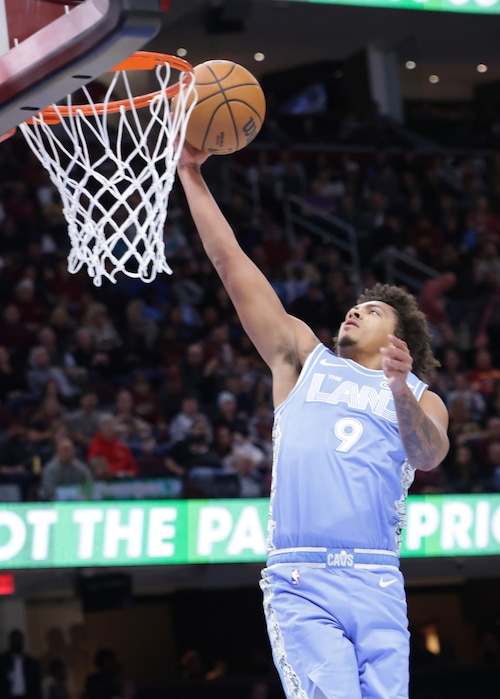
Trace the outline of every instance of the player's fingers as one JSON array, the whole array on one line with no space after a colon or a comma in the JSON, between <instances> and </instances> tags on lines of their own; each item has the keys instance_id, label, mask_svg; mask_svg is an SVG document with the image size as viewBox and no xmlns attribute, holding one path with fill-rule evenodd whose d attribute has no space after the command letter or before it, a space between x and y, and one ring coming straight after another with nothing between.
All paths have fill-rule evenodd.
<instances>
[{"instance_id":1,"label":"player's fingers","mask_svg":"<svg viewBox=\"0 0 500 699\"><path fill-rule=\"evenodd\" d=\"M385 365L399 371L405 371L407 372L411 370L413 363L411 356L407 353L402 351L389 348L382 348L381 351L384 356L383 359L383 365Z\"/></svg>"},{"instance_id":2,"label":"player's fingers","mask_svg":"<svg viewBox=\"0 0 500 699\"><path fill-rule=\"evenodd\" d=\"M390 334L388 336L390 343L399 348L408 351L408 347L407 343L403 340L394 335Z\"/></svg>"},{"instance_id":3,"label":"player's fingers","mask_svg":"<svg viewBox=\"0 0 500 699\"><path fill-rule=\"evenodd\" d=\"M393 358L403 361L411 359L411 356L407 350L400 348L391 346L389 347L384 347L380 348L380 352L386 357Z\"/></svg>"},{"instance_id":4,"label":"player's fingers","mask_svg":"<svg viewBox=\"0 0 500 699\"><path fill-rule=\"evenodd\" d=\"M407 373L409 369L407 365L399 361L388 359L384 359L382 363L382 369L386 372L390 372Z\"/></svg>"}]
</instances>

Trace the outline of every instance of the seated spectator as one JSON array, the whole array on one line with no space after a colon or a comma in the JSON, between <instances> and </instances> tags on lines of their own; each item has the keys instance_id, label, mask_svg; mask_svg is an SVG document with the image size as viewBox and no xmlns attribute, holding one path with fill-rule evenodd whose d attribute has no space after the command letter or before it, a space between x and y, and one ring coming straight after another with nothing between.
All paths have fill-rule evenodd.
<instances>
[{"instance_id":1,"label":"seated spectator","mask_svg":"<svg viewBox=\"0 0 500 699\"><path fill-rule=\"evenodd\" d=\"M28 419L27 426L27 437L35 454L39 456L43 463L52 456L54 449L55 441L58 437L67 436L67 430L64 422L65 418L65 412L63 408L56 398L50 396L43 399L42 403L36 408Z\"/></svg>"},{"instance_id":2,"label":"seated spectator","mask_svg":"<svg viewBox=\"0 0 500 699\"><path fill-rule=\"evenodd\" d=\"M446 348L442 353L441 366L436 369L433 382L431 388L435 391L444 399L448 392L456 389L457 376L464 371L463 361L460 353L456 347L451 346Z\"/></svg>"},{"instance_id":3,"label":"seated spectator","mask_svg":"<svg viewBox=\"0 0 500 699\"><path fill-rule=\"evenodd\" d=\"M68 407L68 402L62 394L58 383L52 379L47 382L41 396L41 400L50 397L54 398L56 401L66 408ZM34 400L30 393L30 403L32 404Z\"/></svg>"},{"instance_id":4,"label":"seated spectator","mask_svg":"<svg viewBox=\"0 0 500 699\"><path fill-rule=\"evenodd\" d=\"M266 262L270 269L270 274L274 275L275 270L283 268L290 258L291 252L284 227L276 222L270 222L265 229L261 249Z\"/></svg>"},{"instance_id":5,"label":"seated spectator","mask_svg":"<svg viewBox=\"0 0 500 699\"><path fill-rule=\"evenodd\" d=\"M114 350L121 346L122 343L119 335L110 317L107 309L105 305L101 303L94 303L88 307L84 321L84 325L92 336L96 349L101 350L106 352Z\"/></svg>"},{"instance_id":6,"label":"seated spectator","mask_svg":"<svg viewBox=\"0 0 500 699\"><path fill-rule=\"evenodd\" d=\"M370 236L369 258L367 254L367 262L371 263L371 268L377 276L385 274L385 261L391 249L395 249L399 251L410 253L409 238L408 231L403 222L401 216L398 211L389 209L386 213L384 220L381 224L373 229Z\"/></svg>"},{"instance_id":7,"label":"seated spectator","mask_svg":"<svg viewBox=\"0 0 500 699\"><path fill-rule=\"evenodd\" d=\"M100 419L99 424L99 430L94 436L89 446L87 458L95 478L97 479L97 474L109 473L110 478L134 477L137 473L137 467L136 462L129 448L118 439L116 425L116 421L113 415L109 414L103 414Z\"/></svg>"},{"instance_id":8,"label":"seated spectator","mask_svg":"<svg viewBox=\"0 0 500 699\"><path fill-rule=\"evenodd\" d=\"M47 322L49 313L48 306L43 300L42 295L36 292L34 281L28 278L24 278L19 281L14 290L14 294L10 302L17 307L19 311L21 321L29 331L35 332L43 325Z\"/></svg>"},{"instance_id":9,"label":"seated spectator","mask_svg":"<svg viewBox=\"0 0 500 699\"><path fill-rule=\"evenodd\" d=\"M255 398L253 394L257 380L259 375L258 371L262 361L258 354L251 351L252 348L248 346L249 342L248 336L246 334L239 337L238 350L239 354L235 359L232 375L236 375L240 376L243 382L242 388L244 392L252 391L251 405L253 405ZM232 391L229 383L227 389ZM230 379L231 374L227 377Z\"/></svg>"},{"instance_id":10,"label":"seated spectator","mask_svg":"<svg viewBox=\"0 0 500 699\"><path fill-rule=\"evenodd\" d=\"M426 316L432 337L432 345L434 349L438 347L442 340L443 331L449 327L450 323L446 300L446 294L452 289L456 282L456 276L452 273L446 273L437 278L431 278L424 283L418 297L418 307Z\"/></svg>"},{"instance_id":11,"label":"seated spectator","mask_svg":"<svg viewBox=\"0 0 500 699\"><path fill-rule=\"evenodd\" d=\"M144 372L137 372L134 376L133 380L130 386L130 392L133 399L133 408L134 412L137 417L153 426L161 427L164 423L156 390L154 390L150 381Z\"/></svg>"},{"instance_id":12,"label":"seated spectator","mask_svg":"<svg viewBox=\"0 0 500 699\"><path fill-rule=\"evenodd\" d=\"M67 400L75 399L80 393L80 389L67 378L64 372L61 368L51 364L49 353L45 347L39 345L32 350L30 363L31 367L27 373L27 381L30 391L36 395L42 395L47 383L52 380L57 383L60 394Z\"/></svg>"},{"instance_id":13,"label":"seated spectator","mask_svg":"<svg viewBox=\"0 0 500 699\"><path fill-rule=\"evenodd\" d=\"M308 322L314 330L325 325L329 321L328 312L328 308L321 285L316 283L310 283L305 292L297 297L290 306L290 312L298 318Z\"/></svg>"},{"instance_id":14,"label":"seated spectator","mask_svg":"<svg viewBox=\"0 0 500 699\"><path fill-rule=\"evenodd\" d=\"M447 393L445 397L445 402L450 409L456 400L461 399L464 403L474 421L482 425L487 409L487 404L482 395L471 387L467 379L466 374L456 374L455 383L455 388Z\"/></svg>"},{"instance_id":15,"label":"seated spectator","mask_svg":"<svg viewBox=\"0 0 500 699\"><path fill-rule=\"evenodd\" d=\"M141 447L141 443L146 440L151 440L153 433L152 426L134 413L134 399L132 394L129 390L123 389L117 394L115 406L115 424L118 438L131 449L132 452L139 451Z\"/></svg>"},{"instance_id":16,"label":"seated spectator","mask_svg":"<svg viewBox=\"0 0 500 699\"><path fill-rule=\"evenodd\" d=\"M182 399L180 412L174 416L170 424L169 431L171 444L184 440L189 433L192 425L195 420L203 420L206 424L209 431L209 441L212 435L210 422L207 416L203 413L199 411L199 403L197 398L193 396L187 396Z\"/></svg>"},{"instance_id":17,"label":"seated spectator","mask_svg":"<svg viewBox=\"0 0 500 699\"><path fill-rule=\"evenodd\" d=\"M231 453L233 444L232 439L232 434L230 430L227 426L222 425L215 429L215 435L213 445L214 449L223 460L226 457Z\"/></svg>"},{"instance_id":18,"label":"seated spectator","mask_svg":"<svg viewBox=\"0 0 500 699\"><path fill-rule=\"evenodd\" d=\"M267 400L259 404L256 408L253 415L249 421L249 433L254 444L261 448L267 454L272 454L272 433L274 421L274 415L272 407Z\"/></svg>"},{"instance_id":19,"label":"seated spectator","mask_svg":"<svg viewBox=\"0 0 500 699\"><path fill-rule=\"evenodd\" d=\"M489 443L487 453L487 460L484 466L481 480L486 492L500 492L500 440L494 440Z\"/></svg>"},{"instance_id":20,"label":"seated spectator","mask_svg":"<svg viewBox=\"0 0 500 699\"><path fill-rule=\"evenodd\" d=\"M176 442L170 450L165 458L165 467L170 474L182 477L185 477L188 471L193 468L199 466L203 466L215 468L222 468L222 460L218 453L212 447L209 436L209 431L207 423L204 419L195 419L190 427L189 432L185 439Z\"/></svg>"},{"instance_id":21,"label":"seated spectator","mask_svg":"<svg viewBox=\"0 0 500 699\"><path fill-rule=\"evenodd\" d=\"M186 394L195 395L199 401L201 405L208 405L211 401L215 393L216 382L215 380L214 371L217 365L217 358L213 357L210 361L206 361L204 348L202 342L193 342L186 348L185 355L181 363L180 367L183 389Z\"/></svg>"},{"instance_id":22,"label":"seated spectator","mask_svg":"<svg viewBox=\"0 0 500 699\"><path fill-rule=\"evenodd\" d=\"M77 367L85 368L91 378L105 377L116 373L112 355L109 351L102 350L97 347L92 335L87 328L78 328L75 333L71 349L71 354Z\"/></svg>"},{"instance_id":23,"label":"seated spectator","mask_svg":"<svg viewBox=\"0 0 500 699\"><path fill-rule=\"evenodd\" d=\"M67 259L61 259L56 264L54 272L54 277L50 280L49 287L50 291L56 298L60 302L67 304L74 309L78 308L88 283L88 279L83 271L76 274L69 273Z\"/></svg>"},{"instance_id":24,"label":"seated spectator","mask_svg":"<svg viewBox=\"0 0 500 699\"><path fill-rule=\"evenodd\" d=\"M409 232L409 242L416 254L419 261L426 265L434 267L441 253L444 246L444 241L443 236L439 227L433 223L431 217L424 213L417 220Z\"/></svg>"},{"instance_id":25,"label":"seated spectator","mask_svg":"<svg viewBox=\"0 0 500 699\"><path fill-rule=\"evenodd\" d=\"M41 494L43 499L48 500L55 500L57 493L57 487L65 485L72 485L89 483L92 479L92 475L87 465L76 457L74 444L71 439L65 438L57 440L56 447L56 453L54 457L47 462L43 468L41 480Z\"/></svg>"},{"instance_id":26,"label":"seated spectator","mask_svg":"<svg viewBox=\"0 0 500 699\"><path fill-rule=\"evenodd\" d=\"M95 458L89 463L89 467L91 470L92 476L94 481L108 481L113 479L113 475L112 475L108 461L106 459L99 457L100 458Z\"/></svg>"},{"instance_id":27,"label":"seated spectator","mask_svg":"<svg viewBox=\"0 0 500 699\"><path fill-rule=\"evenodd\" d=\"M478 248L473 259L473 281L477 290L488 293L500 287L500 257L497 243L493 240L485 240Z\"/></svg>"},{"instance_id":28,"label":"seated spectator","mask_svg":"<svg viewBox=\"0 0 500 699\"><path fill-rule=\"evenodd\" d=\"M224 467L227 471L235 473L238 475L240 483L240 497L261 497L264 493L264 483L265 455L263 451L251 442L246 433L238 432L233 433L233 441L231 453L224 460Z\"/></svg>"},{"instance_id":29,"label":"seated spectator","mask_svg":"<svg viewBox=\"0 0 500 699\"><path fill-rule=\"evenodd\" d=\"M176 414L180 413L182 401L188 392L184 391L182 378L179 364L176 362L171 362L165 368L165 377L158 389L161 412L168 424Z\"/></svg>"},{"instance_id":30,"label":"seated spectator","mask_svg":"<svg viewBox=\"0 0 500 699\"><path fill-rule=\"evenodd\" d=\"M480 437L482 433L481 426L478 422L474 421L463 399L457 398L449 410L449 416L450 422L448 431L451 438L463 443L469 439L475 439Z\"/></svg>"},{"instance_id":31,"label":"seated spectator","mask_svg":"<svg viewBox=\"0 0 500 699\"><path fill-rule=\"evenodd\" d=\"M184 319L181 308L177 305L173 305L166 312L166 317L161 326L160 331L160 335L156 344L155 352L164 364L168 364L181 361L184 354L186 345L194 340L199 335L199 329L195 326L187 324Z\"/></svg>"},{"instance_id":32,"label":"seated spectator","mask_svg":"<svg viewBox=\"0 0 500 699\"><path fill-rule=\"evenodd\" d=\"M25 357L35 341L35 336L33 332L28 329L22 321L19 309L13 304L8 304L3 310L0 325L0 336L2 339L2 344L14 353L15 357L21 359Z\"/></svg>"},{"instance_id":33,"label":"seated spectator","mask_svg":"<svg viewBox=\"0 0 500 699\"><path fill-rule=\"evenodd\" d=\"M54 330L49 325L45 325L40 327L37 333L37 342L38 346L45 347L49 355L50 363L61 368L69 366L73 363L58 346L57 336Z\"/></svg>"},{"instance_id":34,"label":"seated spectator","mask_svg":"<svg viewBox=\"0 0 500 699\"><path fill-rule=\"evenodd\" d=\"M233 432L238 431L242 432L246 431L246 418L238 413L236 397L230 391L222 391L217 398L217 408L213 418L213 424L215 428L222 426L226 426Z\"/></svg>"},{"instance_id":35,"label":"seated spectator","mask_svg":"<svg viewBox=\"0 0 500 699\"><path fill-rule=\"evenodd\" d=\"M90 390L83 393L80 398L79 408L68 414L65 419L65 423L69 436L78 448L85 454L94 436L99 428L99 422L102 414L99 408L99 400L96 392Z\"/></svg>"},{"instance_id":36,"label":"seated spectator","mask_svg":"<svg viewBox=\"0 0 500 699\"><path fill-rule=\"evenodd\" d=\"M0 345L0 401L3 405L10 404L14 404L27 394L28 388L24 373L20 366L13 362L11 353L4 345Z\"/></svg>"},{"instance_id":37,"label":"seated spectator","mask_svg":"<svg viewBox=\"0 0 500 699\"><path fill-rule=\"evenodd\" d=\"M205 353L206 361L212 366L214 359L214 369L213 367L214 376L224 376L232 369L234 362L234 356L233 349L230 342L230 335L228 323L220 323L211 329L210 335L205 347Z\"/></svg>"},{"instance_id":38,"label":"seated spectator","mask_svg":"<svg viewBox=\"0 0 500 699\"><path fill-rule=\"evenodd\" d=\"M174 222L171 221L169 216L169 220L165 223L163 237L163 241L165 248L165 258L170 261L186 260L191 257L191 251L189 247L188 242L184 234L181 226L172 219Z\"/></svg>"},{"instance_id":39,"label":"seated spectator","mask_svg":"<svg viewBox=\"0 0 500 699\"><path fill-rule=\"evenodd\" d=\"M71 316L66 305L61 303L52 309L49 318L49 323L56 336L58 346L66 350L69 348L75 331L75 322Z\"/></svg>"},{"instance_id":40,"label":"seated spectator","mask_svg":"<svg viewBox=\"0 0 500 699\"><path fill-rule=\"evenodd\" d=\"M425 471L418 469L415 472L415 476L412 486L411 484L410 494L434 494L447 492L447 487L445 473L441 465L429 471Z\"/></svg>"},{"instance_id":41,"label":"seated spectator","mask_svg":"<svg viewBox=\"0 0 500 699\"><path fill-rule=\"evenodd\" d=\"M448 474L452 492L465 493L477 493L484 492L484 484L482 481L482 474L480 466L470 446L466 444L459 444L455 450L454 454Z\"/></svg>"},{"instance_id":42,"label":"seated spectator","mask_svg":"<svg viewBox=\"0 0 500 699\"><path fill-rule=\"evenodd\" d=\"M128 344L133 346L134 350L144 356L148 356L154 348L159 334L159 324L162 319L162 312L152 303L148 303L148 290L142 292L140 296L133 297L127 304L126 309Z\"/></svg>"},{"instance_id":43,"label":"seated spectator","mask_svg":"<svg viewBox=\"0 0 500 699\"><path fill-rule=\"evenodd\" d=\"M500 366L500 286L497 286L489 295L487 301L482 303L483 308L476 333L480 342L490 350L494 366ZM476 308L481 302L476 301Z\"/></svg>"},{"instance_id":44,"label":"seated spectator","mask_svg":"<svg viewBox=\"0 0 500 699\"><path fill-rule=\"evenodd\" d=\"M36 487L39 481L39 475L36 471L40 469L32 445L26 437L27 431L23 425L15 420L8 425L4 422L2 426L3 436L0 445L0 483L18 486L22 500L26 501L35 497L36 493Z\"/></svg>"},{"instance_id":45,"label":"seated spectator","mask_svg":"<svg viewBox=\"0 0 500 699\"><path fill-rule=\"evenodd\" d=\"M488 401L493 399L495 392L496 383L500 380L500 370L493 366L491 353L486 347L482 347L476 350L474 357L474 362L472 367L467 373L467 379L472 390L476 391L484 397Z\"/></svg>"},{"instance_id":46,"label":"seated spectator","mask_svg":"<svg viewBox=\"0 0 500 699\"><path fill-rule=\"evenodd\" d=\"M306 263L302 260L297 259L290 262L290 269L283 284L284 295L283 302L286 307L291 310L295 301L306 294L309 287L313 282L311 278L307 273Z\"/></svg>"},{"instance_id":47,"label":"seated spectator","mask_svg":"<svg viewBox=\"0 0 500 699\"><path fill-rule=\"evenodd\" d=\"M495 415L488 418L485 429L471 436L466 442L472 449L475 456L484 468L488 462L488 452L490 444L496 441L500 441L500 417Z\"/></svg>"},{"instance_id":48,"label":"seated spectator","mask_svg":"<svg viewBox=\"0 0 500 699\"><path fill-rule=\"evenodd\" d=\"M494 395L488 400L489 408L489 416L500 415L500 380L495 382Z\"/></svg>"},{"instance_id":49,"label":"seated spectator","mask_svg":"<svg viewBox=\"0 0 500 699\"><path fill-rule=\"evenodd\" d=\"M189 328L189 334L192 337L196 336L196 328L201 327L201 320L199 309L205 294L205 290L200 282L198 262L191 256L190 258L177 262L174 268L176 272L173 276L170 288L172 301L178 309L183 321L185 328Z\"/></svg>"},{"instance_id":50,"label":"seated spectator","mask_svg":"<svg viewBox=\"0 0 500 699\"><path fill-rule=\"evenodd\" d=\"M235 365L234 370L227 375L224 384L224 389L233 395L236 401L237 414L244 420L248 420L253 411L254 403L253 385L255 381L255 376L252 381L251 371L245 372Z\"/></svg>"},{"instance_id":51,"label":"seated spectator","mask_svg":"<svg viewBox=\"0 0 500 699\"><path fill-rule=\"evenodd\" d=\"M164 458L158 454L156 449L157 445L153 438L148 438L140 442L139 450L134 455L136 462L139 476L150 477L155 477L159 478L172 475L166 472Z\"/></svg>"},{"instance_id":52,"label":"seated spectator","mask_svg":"<svg viewBox=\"0 0 500 699\"><path fill-rule=\"evenodd\" d=\"M260 371L256 377L253 389L254 401L254 405L259 405L265 402L272 406L272 388L270 380L270 375L266 370L262 371L262 366ZM329 333L323 338L332 344L332 340L331 333Z\"/></svg>"},{"instance_id":53,"label":"seated spectator","mask_svg":"<svg viewBox=\"0 0 500 699\"><path fill-rule=\"evenodd\" d=\"M37 208L35 199L28 184L30 175L33 173L34 167L30 173L20 171L19 176L9 177L7 181L3 184L2 202L7 215L12 217L15 221L20 222L20 231L27 231L33 230L34 225L37 219ZM27 239L20 232L20 236L22 243L18 248L25 256L26 250L32 241L29 236Z\"/></svg>"},{"instance_id":54,"label":"seated spectator","mask_svg":"<svg viewBox=\"0 0 500 699\"><path fill-rule=\"evenodd\" d=\"M83 367L78 367L71 353L65 348L59 346L58 338L54 330L49 326L42 326L37 333L38 346L45 347L50 357L50 364L61 369L71 384L79 387L87 381L88 377L88 371Z\"/></svg>"}]
</instances>

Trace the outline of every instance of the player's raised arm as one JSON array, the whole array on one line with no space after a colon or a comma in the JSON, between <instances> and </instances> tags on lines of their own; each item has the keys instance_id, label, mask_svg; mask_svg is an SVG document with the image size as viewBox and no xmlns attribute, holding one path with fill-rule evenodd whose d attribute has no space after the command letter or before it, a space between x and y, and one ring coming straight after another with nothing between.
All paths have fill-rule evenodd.
<instances>
[{"instance_id":1,"label":"player's raised arm","mask_svg":"<svg viewBox=\"0 0 500 699\"><path fill-rule=\"evenodd\" d=\"M305 358L318 341L307 326L287 313L267 279L240 247L231 228L216 203L201 174L201 164L207 159L207 155L185 143L177 171L183 186L193 219L207 254L214 266L235 307L242 325L264 360L274 373L280 365L287 364L297 373Z\"/></svg>"}]
</instances>

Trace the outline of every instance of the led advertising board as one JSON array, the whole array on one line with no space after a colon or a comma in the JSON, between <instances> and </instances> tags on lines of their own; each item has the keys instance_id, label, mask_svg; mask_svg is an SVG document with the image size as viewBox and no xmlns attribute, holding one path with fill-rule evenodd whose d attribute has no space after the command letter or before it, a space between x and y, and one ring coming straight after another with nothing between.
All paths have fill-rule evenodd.
<instances>
[{"instance_id":1,"label":"led advertising board","mask_svg":"<svg viewBox=\"0 0 500 699\"><path fill-rule=\"evenodd\" d=\"M49 568L99 566L134 566L265 561L268 499L238 499L234 500L172 500L152 501L0 504L0 569ZM452 495L409 496L407 503L407 527L400 556L409 558L500 555L500 494L458 496Z\"/></svg>"},{"instance_id":2,"label":"led advertising board","mask_svg":"<svg viewBox=\"0 0 500 699\"><path fill-rule=\"evenodd\" d=\"M302 2L307 1L317 4L349 5L361 7L376 7L398 9L427 10L481 14L498 14L500 11L500 0L299 0Z\"/></svg>"}]
</instances>

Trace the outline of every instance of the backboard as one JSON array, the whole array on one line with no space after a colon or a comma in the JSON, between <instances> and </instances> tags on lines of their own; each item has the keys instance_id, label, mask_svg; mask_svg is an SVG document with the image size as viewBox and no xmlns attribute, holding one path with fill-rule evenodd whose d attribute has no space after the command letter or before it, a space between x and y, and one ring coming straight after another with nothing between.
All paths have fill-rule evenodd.
<instances>
[{"instance_id":1,"label":"backboard","mask_svg":"<svg viewBox=\"0 0 500 699\"><path fill-rule=\"evenodd\" d=\"M165 7L165 0L0 0L0 137L41 110L102 75L148 43L161 28L161 12Z\"/></svg>"}]
</instances>

